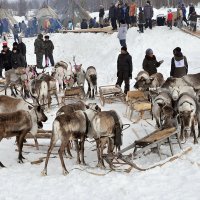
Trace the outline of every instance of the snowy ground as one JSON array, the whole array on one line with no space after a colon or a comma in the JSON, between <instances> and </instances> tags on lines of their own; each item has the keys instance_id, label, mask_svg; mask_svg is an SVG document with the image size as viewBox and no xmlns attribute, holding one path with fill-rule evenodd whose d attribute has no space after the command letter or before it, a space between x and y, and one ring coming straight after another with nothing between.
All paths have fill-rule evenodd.
<instances>
[{"instance_id":1,"label":"snowy ground","mask_svg":"<svg viewBox=\"0 0 200 200\"><path fill-rule=\"evenodd\" d=\"M102 175L109 171L95 168L97 161L94 143L86 143L85 159L89 167L85 167L76 165L76 155L73 149L74 159L65 159L66 168L71 172L67 177L63 176L59 159L57 154L58 146L53 150L54 154L50 160L48 167L48 176L43 178L40 174L44 166L44 162L38 165L31 165L30 162L46 155L49 143L49 140L38 140L41 145L39 152L32 147L24 146L24 155L27 159L24 164L17 164L17 155L14 139L3 139L0 144L0 161L8 167L0 170L1 183L0 192L0 200L46 200L57 199L82 200L93 199L91 200L107 199L120 200L124 199L155 200L167 200L171 199L176 200L186 200L190 199L195 200L199 200L200 174L200 146L192 144L192 139L182 146L185 148L192 146L192 151L178 159L163 166L144 172L133 170L129 173L121 172L111 172L104 176L97 176L88 172L96 173ZM75 54L77 63L82 63L85 69L91 65L97 67L98 77L98 85L104 85L116 83L116 63L117 57L120 51L120 46L117 37L117 33L111 34L70 34L53 34L49 36L55 44L55 60L71 61ZM128 50L133 58L133 78L142 68L142 62L147 48L152 48L158 60L164 60L163 65L157 70L163 73L165 77L169 76L172 52L175 47L180 46L184 54L188 59L190 73L195 73L199 72L199 58L200 44L198 39L175 28L171 31L166 27L157 27L152 30L146 30L144 34L139 34L135 28L129 29L127 38ZM129 120L124 117L125 107L122 103L116 103L114 104L107 104L103 109L107 110L111 109L115 109L122 118L123 124L131 123L131 127L123 132L123 147L148 134L155 130L155 123L149 119L141 121L137 124L132 124ZM159 161L157 154L151 154L136 161L141 167L148 167ZM30 39L24 39L28 52L27 56L29 64L35 64L35 59L33 45L35 37ZM56 112L58 108L54 108L50 113L47 113L49 119L44 128L50 129ZM163 159L170 154L169 147L162 147ZM176 144L176 153L180 152ZM13 41L9 41L9 46L12 46ZM133 88L134 79L130 86ZM29 144L34 142L30 139Z\"/></svg>"}]
</instances>

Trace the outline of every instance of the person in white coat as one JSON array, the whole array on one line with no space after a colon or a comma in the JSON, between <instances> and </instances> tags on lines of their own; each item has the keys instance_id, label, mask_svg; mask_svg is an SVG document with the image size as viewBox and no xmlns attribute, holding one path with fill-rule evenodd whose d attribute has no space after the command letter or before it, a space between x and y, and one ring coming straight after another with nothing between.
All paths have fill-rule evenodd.
<instances>
[{"instance_id":1,"label":"person in white coat","mask_svg":"<svg viewBox=\"0 0 200 200\"><path fill-rule=\"evenodd\" d=\"M127 46L126 43L126 39L127 31L128 27L124 20L121 20L119 30L118 28L118 33L117 37L119 38L120 43L122 47L126 47Z\"/></svg>"}]
</instances>

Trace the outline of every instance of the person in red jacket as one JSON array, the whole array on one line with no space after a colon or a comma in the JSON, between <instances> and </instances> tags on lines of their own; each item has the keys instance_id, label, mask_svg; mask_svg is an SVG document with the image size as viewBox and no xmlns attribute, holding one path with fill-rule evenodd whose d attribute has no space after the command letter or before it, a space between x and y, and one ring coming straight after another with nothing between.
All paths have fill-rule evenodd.
<instances>
[{"instance_id":1,"label":"person in red jacket","mask_svg":"<svg viewBox=\"0 0 200 200\"><path fill-rule=\"evenodd\" d=\"M173 14L170 8L168 11L167 19L168 27L170 27L171 31L172 29L172 24L173 18Z\"/></svg>"}]
</instances>

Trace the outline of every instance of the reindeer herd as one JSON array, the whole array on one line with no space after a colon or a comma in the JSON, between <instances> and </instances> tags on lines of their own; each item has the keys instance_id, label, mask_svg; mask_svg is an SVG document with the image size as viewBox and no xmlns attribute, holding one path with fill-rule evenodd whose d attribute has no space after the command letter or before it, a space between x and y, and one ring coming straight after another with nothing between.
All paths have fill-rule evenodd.
<instances>
[{"instance_id":1,"label":"reindeer herd","mask_svg":"<svg viewBox=\"0 0 200 200\"><path fill-rule=\"evenodd\" d=\"M5 95L0 95L0 141L4 138L15 137L19 152L18 159L18 163L23 163L24 158L22 154L23 143L27 133L32 133L36 146L37 150L39 147L36 136L39 129L43 127L42 123L48 120L46 114L45 116L46 105L48 105L48 109L51 109L52 95L56 98L58 105L60 104L58 96L58 93L63 91L63 89L67 90L75 86L81 86L84 88L85 79L88 83L88 89L87 96L92 99L94 99L97 92L97 73L95 67L91 66L87 68L86 72L83 70L82 65L71 65L62 61L57 63L51 75L44 72L38 73L35 66L29 66L26 68L13 69L6 72L5 77L5 88L1 91L5 91ZM105 167L103 159L103 151L106 145L108 146L108 154L112 154L115 147L120 148L122 141L121 135L123 126L121 120L115 111L101 111L100 107L94 103L88 105L83 100L62 106L58 111L52 125L52 133L50 145L48 150L44 169L42 173L43 175L47 175L47 166L50 155L57 141L61 139L61 145L58 152L62 166L64 175L68 173L64 163L63 156L65 149L71 158L72 156L70 149L71 141L74 141L75 147L77 154L77 163L81 164L85 164L84 157L84 143L86 138L92 138L96 141L98 162L98 167ZM7 88L10 87L12 97L7 95ZM21 98L17 98L17 95L21 95ZM0 167L4 166L0 161ZM30 97L32 101L30 104Z\"/></svg>"},{"instance_id":2,"label":"reindeer herd","mask_svg":"<svg viewBox=\"0 0 200 200\"><path fill-rule=\"evenodd\" d=\"M134 86L136 89L143 90L148 95L149 99L152 104L152 116L155 118L157 126L162 129L176 126L181 128L180 135L180 140L187 139L191 134L194 138L194 143L198 143L197 138L195 131L195 125L198 124L198 137L200 137L200 77L200 73L196 74L190 74L186 75L181 78L176 78L170 77L164 80L163 76L160 72L150 76L144 70L138 73L136 78L136 82Z\"/></svg>"},{"instance_id":3,"label":"reindeer herd","mask_svg":"<svg viewBox=\"0 0 200 200\"><path fill-rule=\"evenodd\" d=\"M5 95L0 95L0 142L3 138L16 137L19 153L18 160L21 164L24 158L22 154L23 143L27 133L33 134L37 150L38 144L36 136L39 130L43 125L42 123L48 120L45 114L46 106L51 109L52 96L55 96L58 104L60 104L58 95L63 89L67 90L75 86L81 86L84 88L85 79L88 83L88 88L87 97L93 99L97 93L97 73L95 67L91 66L87 68L86 72L83 70L82 65L71 65L62 61L57 63L51 75L47 73L43 72L39 74L34 66L29 66L25 69L21 68L7 71L5 75ZM97 166L103 168L105 167L103 156L103 150L107 145L107 154L112 156L115 148L119 150L122 143L122 137L123 125L121 120L115 110L105 111L101 111L101 108L95 103L87 104L81 100L73 103L64 105L57 111L56 116L52 124L52 132L51 139L42 175L47 175L47 167L50 155L57 141L61 141L60 147L58 153L61 163L64 175L69 173L65 165L63 156L66 151L70 158L72 155L70 149L72 140L74 142L77 155L77 163L85 165L84 154L84 145L86 138L91 138L95 140L98 160ZM198 125L198 137L200 134L200 74L187 75L181 78L169 78L165 81L162 74L158 73L151 76L145 71L140 71L136 78L135 88L144 91L145 95L148 95L149 100L152 104L152 115L155 119L158 128L163 129L173 127L178 127L180 124L181 130L180 137L182 140L190 135L194 136L194 143L198 143L195 128L196 122ZM6 90L9 86L11 89L11 93L14 97L7 96ZM22 98L16 98L19 92ZM32 103L28 100L26 98L32 98ZM0 167L4 166L0 161ZM112 163L108 163L112 169Z\"/></svg>"}]
</instances>

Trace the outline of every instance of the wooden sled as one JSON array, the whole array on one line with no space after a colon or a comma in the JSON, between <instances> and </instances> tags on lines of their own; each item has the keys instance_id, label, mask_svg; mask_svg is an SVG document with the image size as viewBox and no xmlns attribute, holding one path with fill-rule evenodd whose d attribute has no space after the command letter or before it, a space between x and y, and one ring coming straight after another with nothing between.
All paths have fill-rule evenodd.
<instances>
[{"instance_id":1,"label":"wooden sled","mask_svg":"<svg viewBox=\"0 0 200 200\"><path fill-rule=\"evenodd\" d=\"M182 150L182 148L181 143L179 138L178 133L176 130L176 128L169 128L167 129L161 130L157 130L152 133L149 135L141 139L136 141L132 144L116 153L114 156L110 157L107 156L109 155L104 155L104 159L108 162L110 166L113 165L113 160L116 159L121 160L128 165L129 165L139 170L144 171L131 161L133 160L131 159L136 159L147 151L157 148L158 156L159 154L160 159L162 159L160 150L160 146L166 143L169 144L170 149L172 156L174 156L174 152L173 145L171 141L172 137L176 139L178 144L179 144L180 149ZM124 155L122 154L132 149L133 149L133 153L132 153L128 155Z\"/></svg>"},{"instance_id":2,"label":"wooden sled","mask_svg":"<svg viewBox=\"0 0 200 200\"><path fill-rule=\"evenodd\" d=\"M128 91L128 92L126 96L126 102L127 106L126 111L126 116L131 120L133 114L133 110L134 111L138 112L140 116L138 120L135 123L139 121L141 119L143 119L143 116L146 111L151 111L151 103L149 102L147 97L143 91Z\"/></svg>"},{"instance_id":3,"label":"wooden sled","mask_svg":"<svg viewBox=\"0 0 200 200\"><path fill-rule=\"evenodd\" d=\"M83 100L85 98L85 94L83 86L78 86L80 87L73 87L69 89L65 89L64 94L64 96L62 98L62 104L65 105L65 100L70 100L74 99Z\"/></svg>"},{"instance_id":4,"label":"wooden sled","mask_svg":"<svg viewBox=\"0 0 200 200\"><path fill-rule=\"evenodd\" d=\"M106 86L100 86L99 89L100 99L99 99L102 106L106 105L104 104L107 103L112 103L116 101L125 102L125 94L123 93L121 88L119 87L114 86L116 85L110 85Z\"/></svg>"}]
</instances>

